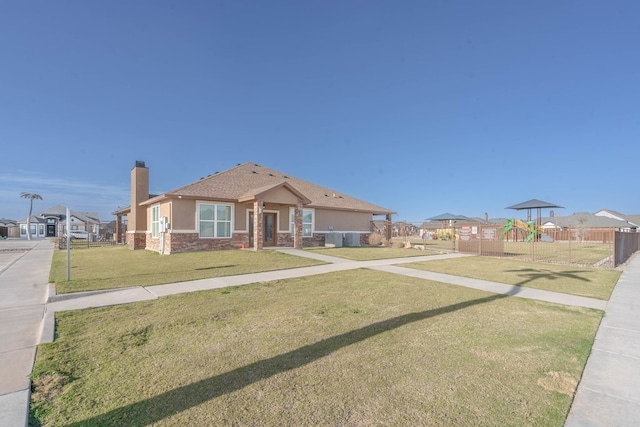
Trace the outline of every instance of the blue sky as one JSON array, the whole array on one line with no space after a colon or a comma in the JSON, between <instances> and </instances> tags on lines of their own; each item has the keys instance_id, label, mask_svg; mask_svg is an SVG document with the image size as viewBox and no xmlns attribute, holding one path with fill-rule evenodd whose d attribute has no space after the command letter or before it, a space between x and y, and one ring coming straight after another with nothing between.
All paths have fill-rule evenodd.
<instances>
[{"instance_id":1,"label":"blue sky","mask_svg":"<svg viewBox=\"0 0 640 427\"><path fill-rule=\"evenodd\" d=\"M144 160L150 169L151 192L162 193L249 160L397 211L394 220L418 221L446 212L474 216L519 216L504 207L535 198L565 206L556 215L607 208L640 215L640 200L637 189L640 154L640 1L227 1L69 1L0 2L0 148L0 217L22 219L28 213L28 201L19 197L21 191L41 194L44 200L35 202L35 212L60 204L82 211L98 211L103 220L119 207L128 205L130 171L136 160Z\"/></svg>"}]
</instances>

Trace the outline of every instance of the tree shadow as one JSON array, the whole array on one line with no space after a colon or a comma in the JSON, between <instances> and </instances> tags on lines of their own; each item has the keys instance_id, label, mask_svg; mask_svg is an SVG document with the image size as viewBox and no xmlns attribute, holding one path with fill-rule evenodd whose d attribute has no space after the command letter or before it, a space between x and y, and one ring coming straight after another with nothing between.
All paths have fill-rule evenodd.
<instances>
[{"instance_id":1,"label":"tree shadow","mask_svg":"<svg viewBox=\"0 0 640 427\"><path fill-rule=\"evenodd\" d=\"M215 398L228 394L275 375L304 366L343 348L360 342L377 335L419 321L508 297L515 294L520 290L516 289L506 294L497 294L486 297L419 312L410 313L374 323L358 329L330 337L285 353L240 367L228 372L217 375L177 388L147 399L112 410L106 413L89 418L79 422L68 424L68 427L77 427L91 425L108 425L147 426Z\"/></svg>"},{"instance_id":2,"label":"tree shadow","mask_svg":"<svg viewBox=\"0 0 640 427\"><path fill-rule=\"evenodd\" d=\"M543 270L528 268L529 269L507 270L505 272L518 273L523 273L517 275L524 278L524 280L512 286L523 286L528 283L541 279L552 280L567 279L578 280L588 282L592 281L589 279L578 275L578 273L586 273L589 271L581 270L558 272L547 270Z\"/></svg>"}]
</instances>

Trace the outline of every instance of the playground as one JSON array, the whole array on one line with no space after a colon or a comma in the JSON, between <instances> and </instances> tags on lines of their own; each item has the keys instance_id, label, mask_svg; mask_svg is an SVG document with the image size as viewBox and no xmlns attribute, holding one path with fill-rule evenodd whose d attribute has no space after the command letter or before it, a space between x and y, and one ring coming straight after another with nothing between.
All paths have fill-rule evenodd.
<instances>
[{"instance_id":1,"label":"playground","mask_svg":"<svg viewBox=\"0 0 640 427\"><path fill-rule=\"evenodd\" d=\"M459 252L513 259L553 263L586 265L601 268L613 268L626 260L625 249L619 244L625 237L614 228L590 228L579 225L572 227L564 227L542 222L542 209L564 208L556 204L534 199L505 208L519 211L526 211L526 219L507 218L500 222L491 223L487 221L482 222L460 215L446 213L428 219L433 227L424 227L421 231L420 238L404 236L402 240L423 246L427 250ZM537 214L535 218L531 217L534 209ZM548 217L554 218L552 211Z\"/></svg>"}]
</instances>

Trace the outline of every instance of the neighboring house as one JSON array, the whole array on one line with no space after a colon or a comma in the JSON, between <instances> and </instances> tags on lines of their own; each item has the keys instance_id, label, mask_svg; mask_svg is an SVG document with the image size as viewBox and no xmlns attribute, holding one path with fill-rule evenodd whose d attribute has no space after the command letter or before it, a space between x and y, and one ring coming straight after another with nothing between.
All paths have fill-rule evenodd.
<instances>
[{"instance_id":1,"label":"neighboring house","mask_svg":"<svg viewBox=\"0 0 640 427\"><path fill-rule=\"evenodd\" d=\"M0 238L15 238L19 237L19 227L17 221L13 220L2 218L0 220Z\"/></svg>"},{"instance_id":2,"label":"neighboring house","mask_svg":"<svg viewBox=\"0 0 640 427\"><path fill-rule=\"evenodd\" d=\"M555 229L572 228L591 228L589 229L604 228L609 229L613 228L619 231L636 231L636 226L632 225L628 222L610 217L583 212L584 213L576 213L566 216L559 216L543 218L542 221L542 228L549 230Z\"/></svg>"},{"instance_id":3,"label":"neighboring house","mask_svg":"<svg viewBox=\"0 0 640 427\"><path fill-rule=\"evenodd\" d=\"M149 249L165 254L194 251L250 247L257 250L267 246L291 246L295 247L324 245L326 233L358 234L361 242L365 242L371 232L372 216L383 215L390 222L393 211L254 163L245 163L168 192L153 197L149 195L149 171L144 162L137 161L131 173L131 206L114 212L120 225L123 216L127 216L126 242L130 249ZM117 224L116 236L121 235Z\"/></svg>"},{"instance_id":4,"label":"neighboring house","mask_svg":"<svg viewBox=\"0 0 640 427\"><path fill-rule=\"evenodd\" d=\"M601 216L611 218L622 221L628 222L631 226L629 232L635 226L636 230L640 229L640 215L626 215L613 210L606 209L602 209L594 214L597 216ZM627 231L626 229L621 231Z\"/></svg>"},{"instance_id":5,"label":"neighboring house","mask_svg":"<svg viewBox=\"0 0 640 427\"><path fill-rule=\"evenodd\" d=\"M66 207L58 205L43 211L40 213L32 216L30 220L31 238L57 237L66 233ZM82 212L70 210L70 221L71 231L85 231L91 234L98 235L100 226L100 222L99 215L94 212ZM20 233L20 238L27 238L27 218L22 219L24 220L19 221Z\"/></svg>"}]
</instances>

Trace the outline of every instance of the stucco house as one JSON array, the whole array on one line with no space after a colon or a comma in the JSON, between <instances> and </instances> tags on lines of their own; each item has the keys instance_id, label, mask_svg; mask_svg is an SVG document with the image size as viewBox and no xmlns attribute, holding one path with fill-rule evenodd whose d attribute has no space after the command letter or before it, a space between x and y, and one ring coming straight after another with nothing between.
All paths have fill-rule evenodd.
<instances>
[{"instance_id":1,"label":"stucco house","mask_svg":"<svg viewBox=\"0 0 640 427\"><path fill-rule=\"evenodd\" d=\"M327 233L349 234L352 241L355 234L363 243L371 232L372 220L379 215L391 222L393 211L254 163L243 163L222 172L217 172L190 184L159 195L149 195L149 171L144 162L138 160L131 172L131 206L114 212L119 228L123 216L127 216L126 242L129 248L154 250L164 254L218 249L245 248L261 249L270 246L296 247L324 245Z\"/></svg>"},{"instance_id":2,"label":"stucco house","mask_svg":"<svg viewBox=\"0 0 640 427\"><path fill-rule=\"evenodd\" d=\"M31 238L59 237L66 232L66 206L57 205L32 216L29 221L29 225L31 229ZM98 235L100 224L99 214L96 212L85 212L69 210L70 218L71 231L85 231L88 233ZM27 238L27 217L19 221L20 233L20 238Z\"/></svg>"}]
</instances>

